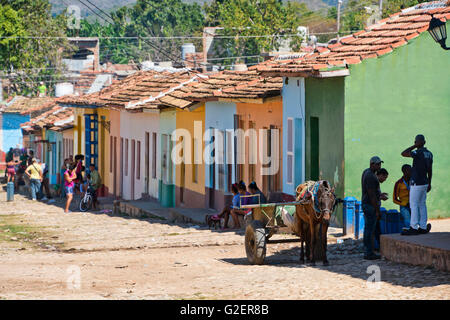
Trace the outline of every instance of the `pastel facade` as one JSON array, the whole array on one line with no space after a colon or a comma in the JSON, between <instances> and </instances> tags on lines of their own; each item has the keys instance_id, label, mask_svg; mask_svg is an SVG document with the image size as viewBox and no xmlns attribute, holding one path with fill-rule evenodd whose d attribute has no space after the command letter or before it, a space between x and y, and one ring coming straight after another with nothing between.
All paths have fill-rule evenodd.
<instances>
[{"instance_id":1,"label":"pastel facade","mask_svg":"<svg viewBox=\"0 0 450 320\"><path fill-rule=\"evenodd\" d=\"M182 110L178 109L176 112L176 123L177 135L173 136L172 140L175 144L175 148L182 147L179 153L177 148L174 153L180 156L183 160L180 164L175 164L176 171L175 188L175 204L178 206L193 208L201 208L205 207L205 167L203 159L203 146L204 148L203 136L205 128L205 108L203 104L192 110Z\"/></svg>"},{"instance_id":2,"label":"pastel facade","mask_svg":"<svg viewBox=\"0 0 450 320\"><path fill-rule=\"evenodd\" d=\"M305 103L305 132L304 179L326 178L335 184L338 196L350 196L361 197L361 173L369 164L370 157L378 154L384 161L383 166L389 171L390 177L382 186L383 191L392 194L394 182L402 175L400 168L405 163L412 163L411 159L401 157L400 153L412 144L416 134L424 134L428 142L427 146L435 155L433 173L433 190L427 195L428 217L446 217L449 170L442 164L449 149L443 148L450 134L448 129L450 88L445 70L449 69L448 53L433 41L427 30L432 16L448 22L450 18L450 6L444 2L422 3L385 19L365 30L343 38L338 43L323 47L318 47L315 52L293 59L280 59L261 64L257 69L267 76L285 76L283 99L287 108ZM296 77L305 82L305 99L295 88ZM382 205L388 209L398 207L391 201L385 201ZM436 151L443 156L436 157ZM285 190L293 192L285 186Z\"/></svg>"},{"instance_id":3,"label":"pastel facade","mask_svg":"<svg viewBox=\"0 0 450 320\"><path fill-rule=\"evenodd\" d=\"M125 187L122 191L122 198L129 200L140 199L143 195L157 199L159 195L158 173L159 169L159 160L157 157L159 126L159 111L144 110L143 112L138 112L120 111L120 142L123 152L116 155L118 162L122 163L122 182Z\"/></svg>"}]
</instances>

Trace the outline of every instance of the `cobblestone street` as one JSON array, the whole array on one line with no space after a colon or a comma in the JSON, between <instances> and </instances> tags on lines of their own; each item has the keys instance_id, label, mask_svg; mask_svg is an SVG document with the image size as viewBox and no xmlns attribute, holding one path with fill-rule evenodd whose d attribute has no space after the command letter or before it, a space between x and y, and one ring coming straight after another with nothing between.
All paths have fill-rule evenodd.
<instances>
[{"instance_id":1,"label":"cobblestone street","mask_svg":"<svg viewBox=\"0 0 450 320\"><path fill-rule=\"evenodd\" d=\"M0 193L0 299L251 299L450 299L450 274L432 269L398 264L384 260L374 261L363 260L361 242L348 240L341 244L330 242L328 247L330 266L299 265L298 261L299 251L297 243L289 244L268 245L266 264L259 266L249 265L245 254L243 231L216 231L190 224L175 224L153 219L136 219L125 216L115 216L110 213L95 212L63 214L62 201L52 205L41 202L33 202L18 194L13 202L8 204L4 190ZM434 231L450 231L450 219L431 221ZM379 267L381 280L378 286L366 280L372 275L366 271ZM80 275L74 281L73 275Z\"/></svg>"}]
</instances>

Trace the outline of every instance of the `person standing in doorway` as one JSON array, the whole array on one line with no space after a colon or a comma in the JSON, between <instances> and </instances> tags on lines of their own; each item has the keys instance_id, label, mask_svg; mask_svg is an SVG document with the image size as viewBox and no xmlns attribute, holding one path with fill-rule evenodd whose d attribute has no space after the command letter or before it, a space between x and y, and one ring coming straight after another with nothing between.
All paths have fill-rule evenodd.
<instances>
[{"instance_id":1,"label":"person standing in doorway","mask_svg":"<svg viewBox=\"0 0 450 320\"><path fill-rule=\"evenodd\" d=\"M93 202L93 209L97 209L98 201L98 191L101 187L102 185L102 181L99 173L96 169L94 164L90 164L89 168L90 170L90 187L92 188Z\"/></svg>"},{"instance_id":2,"label":"person standing in doorway","mask_svg":"<svg viewBox=\"0 0 450 320\"><path fill-rule=\"evenodd\" d=\"M401 168L403 175L394 185L393 200L394 203L400 206L400 214L403 218L403 224L402 228L409 229L411 216L411 211L409 202L410 188L411 166L408 164L404 164Z\"/></svg>"},{"instance_id":3,"label":"person standing in doorway","mask_svg":"<svg viewBox=\"0 0 450 320\"><path fill-rule=\"evenodd\" d=\"M431 189L433 154L424 146L426 142L425 138L421 133L415 137L414 145L408 148L400 154L404 157L409 157L413 158L413 163L411 171L410 188L410 199L411 215L410 228L402 232L402 235L415 235L428 233L431 229L431 224L427 224L427 215L426 198L427 194Z\"/></svg>"},{"instance_id":4,"label":"person standing in doorway","mask_svg":"<svg viewBox=\"0 0 450 320\"><path fill-rule=\"evenodd\" d=\"M362 208L364 213L365 223L363 240L365 249L364 259L370 260L381 259L380 255L374 253L374 242L377 224L377 222L380 217L381 194L379 181L376 174L381 168L381 164L383 161L377 156L375 156L370 159L370 167L363 171L361 180L362 190Z\"/></svg>"},{"instance_id":5,"label":"person standing in doorway","mask_svg":"<svg viewBox=\"0 0 450 320\"><path fill-rule=\"evenodd\" d=\"M25 174L29 177L30 181L31 197L33 201L37 201L37 194L40 190L41 184L43 178L43 174L41 166L38 164L37 159L33 158L32 157L31 164L25 171Z\"/></svg>"}]
</instances>

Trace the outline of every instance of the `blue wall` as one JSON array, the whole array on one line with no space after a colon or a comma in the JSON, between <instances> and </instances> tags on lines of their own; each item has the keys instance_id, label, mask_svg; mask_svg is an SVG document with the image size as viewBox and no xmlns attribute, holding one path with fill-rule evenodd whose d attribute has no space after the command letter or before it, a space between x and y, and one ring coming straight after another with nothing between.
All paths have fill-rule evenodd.
<instances>
[{"instance_id":1,"label":"blue wall","mask_svg":"<svg viewBox=\"0 0 450 320\"><path fill-rule=\"evenodd\" d=\"M30 120L30 115L23 115L11 113L3 113L2 116L1 126L2 134L2 140L1 147L2 151L7 152L11 147L14 148L18 147L23 149L23 138L22 131L20 125Z\"/></svg>"}]
</instances>

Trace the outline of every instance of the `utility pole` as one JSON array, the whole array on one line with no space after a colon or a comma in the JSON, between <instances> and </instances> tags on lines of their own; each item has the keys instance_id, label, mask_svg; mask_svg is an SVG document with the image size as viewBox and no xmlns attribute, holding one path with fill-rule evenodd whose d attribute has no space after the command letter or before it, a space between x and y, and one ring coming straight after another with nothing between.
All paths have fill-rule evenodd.
<instances>
[{"instance_id":1,"label":"utility pole","mask_svg":"<svg viewBox=\"0 0 450 320\"><path fill-rule=\"evenodd\" d=\"M341 12L341 8L342 0L339 0L337 6L337 41L339 41L340 22ZM381 1L383 0L379 0Z\"/></svg>"},{"instance_id":2,"label":"utility pole","mask_svg":"<svg viewBox=\"0 0 450 320\"><path fill-rule=\"evenodd\" d=\"M383 4L383 0L379 0L379 9L380 19L382 15Z\"/></svg>"}]
</instances>

